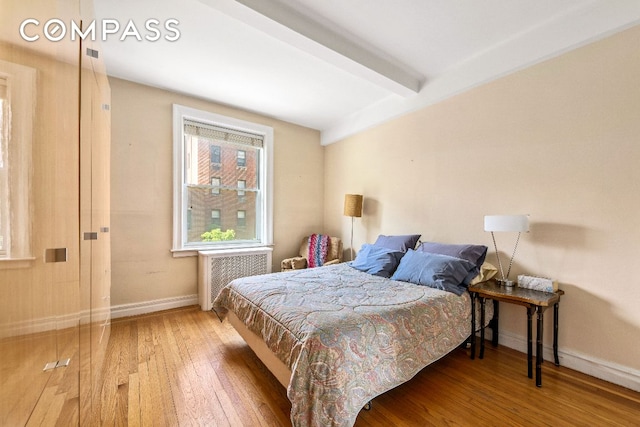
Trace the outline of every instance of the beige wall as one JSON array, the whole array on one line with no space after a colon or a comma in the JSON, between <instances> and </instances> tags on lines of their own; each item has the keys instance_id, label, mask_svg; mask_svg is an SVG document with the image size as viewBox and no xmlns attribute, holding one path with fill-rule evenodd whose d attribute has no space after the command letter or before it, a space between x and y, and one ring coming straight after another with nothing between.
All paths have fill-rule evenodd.
<instances>
[{"instance_id":1,"label":"beige wall","mask_svg":"<svg viewBox=\"0 0 640 427\"><path fill-rule=\"evenodd\" d=\"M323 151L317 131L186 96L117 79L110 79L112 91L112 302L114 306L197 294L197 257L175 258L171 255L172 235L172 104L175 103L274 127L274 270L279 269L280 260L295 253L303 236L312 232L322 232L323 220L322 202L324 162Z\"/></svg>"},{"instance_id":2,"label":"beige wall","mask_svg":"<svg viewBox=\"0 0 640 427\"><path fill-rule=\"evenodd\" d=\"M566 292L560 306L560 348L567 360L606 361L607 365L629 370L640 380L640 352L637 343L640 332L640 281L634 274L640 256L640 53L640 26L498 80L326 147L325 197L325 231L348 236L350 224L341 213L343 193L354 192L365 194L364 217L356 220L355 247L374 240L378 234L422 233L422 239L454 243L473 242L492 246L490 235L482 231L484 214L528 213L532 222L531 232L522 237L512 272L555 277ZM526 336L524 308L503 305L500 321L503 341L522 345ZM508 258L516 236L498 234L498 245ZM552 311L547 312L545 343L550 344ZM492 249L488 260L496 260Z\"/></svg>"}]
</instances>

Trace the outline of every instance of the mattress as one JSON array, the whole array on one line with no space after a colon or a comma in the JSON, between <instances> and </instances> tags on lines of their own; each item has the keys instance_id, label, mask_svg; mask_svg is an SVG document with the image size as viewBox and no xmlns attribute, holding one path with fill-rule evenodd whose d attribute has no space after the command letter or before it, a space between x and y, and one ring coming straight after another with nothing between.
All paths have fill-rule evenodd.
<instances>
[{"instance_id":1,"label":"mattress","mask_svg":"<svg viewBox=\"0 0 640 427\"><path fill-rule=\"evenodd\" d=\"M344 264L236 279L223 289L214 302L214 310L222 317L230 310L254 333L262 339L266 345L292 373L286 393L292 405L291 419L293 426L352 426L361 408L374 397L410 379L424 367L442 357L463 343L471 333L471 304L468 292L458 296L452 293L414 284L387 279L361 272Z\"/></svg>"}]
</instances>

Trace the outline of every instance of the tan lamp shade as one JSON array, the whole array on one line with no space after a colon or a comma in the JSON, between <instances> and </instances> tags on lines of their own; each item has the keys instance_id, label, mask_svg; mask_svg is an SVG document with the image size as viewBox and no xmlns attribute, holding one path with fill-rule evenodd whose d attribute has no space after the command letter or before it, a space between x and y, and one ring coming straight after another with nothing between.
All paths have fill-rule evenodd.
<instances>
[{"instance_id":1,"label":"tan lamp shade","mask_svg":"<svg viewBox=\"0 0 640 427\"><path fill-rule=\"evenodd\" d=\"M346 194L344 201L344 215L352 217L361 217L362 215L363 199L363 195L353 194Z\"/></svg>"}]
</instances>

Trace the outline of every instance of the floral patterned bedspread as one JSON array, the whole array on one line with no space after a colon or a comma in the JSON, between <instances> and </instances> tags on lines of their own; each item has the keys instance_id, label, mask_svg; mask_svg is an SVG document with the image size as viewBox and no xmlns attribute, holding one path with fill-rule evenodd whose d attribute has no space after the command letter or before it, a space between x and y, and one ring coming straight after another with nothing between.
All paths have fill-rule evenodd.
<instances>
[{"instance_id":1,"label":"floral patterned bedspread","mask_svg":"<svg viewBox=\"0 0 640 427\"><path fill-rule=\"evenodd\" d=\"M463 342L470 334L470 298L467 292L461 296L430 288L373 276L354 269L344 264L236 279L224 288L214 302L214 310L223 315L230 309L255 333L263 338L268 347L291 369L292 375L287 394L292 404L291 419L293 426L352 426L361 408L371 399L410 379L427 365L447 354Z\"/></svg>"}]
</instances>

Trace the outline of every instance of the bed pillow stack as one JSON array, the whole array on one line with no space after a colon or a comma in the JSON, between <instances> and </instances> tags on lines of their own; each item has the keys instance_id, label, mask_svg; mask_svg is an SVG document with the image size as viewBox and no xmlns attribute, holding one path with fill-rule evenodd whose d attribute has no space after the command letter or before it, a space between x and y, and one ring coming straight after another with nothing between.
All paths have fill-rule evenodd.
<instances>
[{"instance_id":1,"label":"bed pillow stack","mask_svg":"<svg viewBox=\"0 0 640 427\"><path fill-rule=\"evenodd\" d=\"M402 257L409 249L413 249L420 237L419 233L414 235L397 235L393 236L379 235L374 244L364 244L358 253L355 260L350 263L351 267L370 274L388 278L392 275L398 266Z\"/></svg>"},{"instance_id":2,"label":"bed pillow stack","mask_svg":"<svg viewBox=\"0 0 640 427\"><path fill-rule=\"evenodd\" d=\"M468 286L471 281L478 275L485 260L488 248L484 245L462 244L448 244L433 242L422 242L416 251L435 254L446 255L465 260L473 264L475 268L472 268L465 277L463 281L463 285Z\"/></svg>"},{"instance_id":3,"label":"bed pillow stack","mask_svg":"<svg viewBox=\"0 0 640 427\"><path fill-rule=\"evenodd\" d=\"M451 292L460 295L464 292L469 284L479 273L487 252L487 247L482 245L456 244L447 244L431 242L424 242L414 251L408 251L401 261L397 269L390 279L405 281Z\"/></svg>"},{"instance_id":4,"label":"bed pillow stack","mask_svg":"<svg viewBox=\"0 0 640 427\"><path fill-rule=\"evenodd\" d=\"M409 250L404 256L400 262L399 266L391 277L392 280L403 281L451 292L460 295L464 292L465 288L462 284L469 271L475 268L474 264L466 260L445 255Z\"/></svg>"},{"instance_id":5,"label":"bed pillow stack","mask_svg":"<svg viewBox=\"0 0 640 427\"><path fill-rule=\"evenodd\" d=\"M472 281L480 272L486 256L488 248L483 245L461 244L448 244L433 242L423 242L416 248L420 235L415 233L410 235L379 235L374 244L367 244L363 245L356 258L350 265L354 268L367 273L397 280L435 288L461 295Z\"/></svg>"},{"instance_id":6,"label":"bed pillow stack","mask_svg":"<svg viewBox=\"0 0 640 427\"><path fill-rule=\"evenodd\" d=\"M361 271L374 275L389 278L396 269L404 253L402 252L379 246L368 244L364 244L358 253L355 260L349 264L350 266Z\"/></svg>"}]
</instances>

